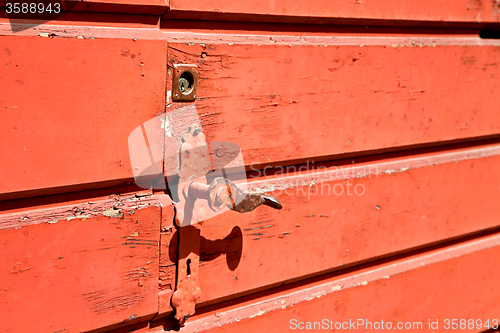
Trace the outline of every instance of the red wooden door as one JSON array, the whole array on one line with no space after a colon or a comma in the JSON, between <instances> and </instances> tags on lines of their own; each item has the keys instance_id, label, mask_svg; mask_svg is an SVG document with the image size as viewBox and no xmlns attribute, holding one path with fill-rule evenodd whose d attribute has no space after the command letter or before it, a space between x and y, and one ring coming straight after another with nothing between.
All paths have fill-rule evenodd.
<instances>
[{"instance_id":1,"label":"red wooden door","mask_svg":"<svg viewBox=\"0 0 500 333\"><path fill-rule=\"evenodd\" d=\"M200 290L195 313L181 327L180 332L222 332L404 329L430 331L483 331L497 328L500 290L497 286L499 241L497 204L500 184L499 97L500 14L498 1L392 1L382 4L367 1L306 3L277 1L244 4L215 1L171 1L167 4L156 1L78 3L55 20L40 22L2 16L0 23L2 65L0 72L0 171L0 332L164 331L178 329L171 295L187 280ZM183 193L182 164L190 153L182 141L195 123L210 147L210 167L229 179L236 166L246 169L240 189L256 195L272 195L283 205L280 211L264 205L248 212L225 211L187 227L176 226L175 220L190 214ZM194 101L178 102L177 65L191 65L198 77ZM227 152L225 146L238 151L231 167L219 165ZM194 300L195 288L182 294L181 306ZM139 172L148 185L139 181Z\"/></svg>"}]
</instances>

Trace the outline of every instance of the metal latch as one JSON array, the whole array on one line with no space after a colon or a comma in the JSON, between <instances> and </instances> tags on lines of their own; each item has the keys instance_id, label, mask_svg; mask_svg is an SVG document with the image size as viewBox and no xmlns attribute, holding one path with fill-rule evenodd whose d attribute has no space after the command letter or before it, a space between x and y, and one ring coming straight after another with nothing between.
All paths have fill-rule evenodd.
<instances>
[{"instance_id":1,"label":"metal latch","mask_svg":"<svg viewBox=\"0 0 500 333\"><path fill-rule=\"evenodd\" d=\"M189 317L194 314L196 305L201 295L201 291L198 281L200 242L200 230L198 226L206 219L225 209L229 209L242 213L251 211L262 204L277 209L283 208L279 201L271 195L253 194L246 193L230 180L223 177L217 177L208 185L206 175L211 171L209 151L205 140L205 136L199 126L190 126L182 138L182 142L179 153L179 167L177 173L179 184L177 188L178 202L176 206L175 224L179 227L179 244L176 283L176 289L171 298L171 304L176 309L175 317L181 327Z\"/></svg>"}]
</instances>

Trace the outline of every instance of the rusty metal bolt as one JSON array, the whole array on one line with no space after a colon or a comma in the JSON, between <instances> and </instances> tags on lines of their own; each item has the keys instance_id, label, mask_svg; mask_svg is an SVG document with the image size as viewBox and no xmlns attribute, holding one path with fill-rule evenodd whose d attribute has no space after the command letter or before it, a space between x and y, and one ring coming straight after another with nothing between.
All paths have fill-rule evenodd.
<instances>
[{"instance_id":1,"label":"rusty metal bolt","mask_svg":"<svg viewBox=\"0 0 500 333\"><path fill-rule=\"evenodd\" d=\"M231 197L231 191L229 181L222 178L218 178L213 181L211 185L208 185L193 181L188 184L188 193L191 198L195 198L207 200L211 209L214 211L218 211L222 209L227 205L228 201Z\"/></svg>"},{"instance_id":2,"label":"rusty metal bolt","mask_svg":"<svg viewBox=\"0 0 500 333\"><path fill-rule=\"evenodd\" d=\"M196 198L208 200L209 198L209 185L204 184L194 181L193 181L189 183L188 192L189 196Z\"/></svg>"},{"instance_id":3,"label":"rusty metal bolt","mask_svg":"<svg viewBox=\"0 0 500 333\"><path fill-rule=\"evenodd\" d=\"M251 211L260 205L266 205L275 209L282 209L282 206L276 198L269 194L247 194L237 187L234 183L227 179L220 177L217 178L209 185L204 184L193 181L187 184L187 196L194 200L198 198L207 200L211 209L214 211L218 211L225 207L227 207L241 213Z\"/></svg>"}]
</instances>

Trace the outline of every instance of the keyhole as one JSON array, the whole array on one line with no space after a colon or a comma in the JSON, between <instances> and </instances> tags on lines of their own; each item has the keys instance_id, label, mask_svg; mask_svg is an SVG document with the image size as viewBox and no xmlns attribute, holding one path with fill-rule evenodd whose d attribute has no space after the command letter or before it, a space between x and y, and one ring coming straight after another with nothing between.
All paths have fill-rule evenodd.
<instances>
[{"instance_id":1,"label":"keyhole","mask_svg":"<svg viewBox=\"0 0 500 333\"><path fill-rule=\"evenodd\" d=\"M179 83L179 88L182 93L183 93L187 90L189 86L189 82L184 78L180 78Z\"/></svg>"},{"instance_id":2,"label":"keyhole","mask_svg":"<svg viewBox=\"0 0 500 333\"><path fill-rule=\"evenodd\" d=\"M181 75L178 82L179 90L182 94L187 95L189 95L193 89L194 84L194 80L193 76L190 72L186 71L181 74Z\"/></svg>"},{"instance_id":3,"label":"keyhole","mask_svg":"<svg viewBox=\"0 0 500 333\"><path fill-rule=\"evenodd\" d=\"M187 265L187 276L190 276L191 274L190 263L191 265L191 259L188 259L186 263Z\"/></svg>"}]
</instances>

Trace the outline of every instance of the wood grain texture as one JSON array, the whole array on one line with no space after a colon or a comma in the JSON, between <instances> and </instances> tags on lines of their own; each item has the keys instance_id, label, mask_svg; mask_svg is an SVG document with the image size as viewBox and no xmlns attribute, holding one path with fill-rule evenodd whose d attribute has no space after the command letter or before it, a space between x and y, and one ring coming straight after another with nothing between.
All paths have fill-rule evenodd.
<instances>
[{"instance_id":1,"label":"wood grain texture","mask_svg":"<svg viewBox=\"0 0 500 333\"><path fill-rule=\"evenodd\" d=\"M431 42L425 45L418 41L379 45L365 45L360 40L351 39L348 45L334 45L335 38L328 39L328 44L302 45L298 43L273 45L272 37L265 45L211 44L190 45L169 43L169 67L176 63L193 63L199 65L200 79L196 105L207 141L228 141L240 145L246 165L291 164L296 160L337 158L343 154L499 134L500 128L495 120L499 118L500 99L496 92L500 84L500 65L496 60L500 54L500 45L485 46L439 45ZM469 42L475 44L473 37Z\"/></svg>"},{"instance_id":2,"label":"wood grain texture","mask_svg":"<svg viewBox=\"0 0 500 333\"><path fill-rule=\"evenodd\" d=\"M410 323L408 331L437 332L447 332L445 320L460 319L468 320L475 319L473 329L457 329L452 331L463 332L487 331L487 326L476 327L478 319L484 326L488 320L490 327L500 322L498 313L500 290L496 281L500 268L496 264L500 251L500 238L497 234L472 241L351 272L277 292L271 295L259 297L194 317L183 329L184 332L255 332L264 329L271 332L281 332L300 331L296 325L301 325L305 330L308 321L311 326L326 319L326 326L319 326L308 331L329 331L338 330L368 332L375 332L375 321L380 326L382 320L386 330L388 322L395 330L398 323ZM149 332L163 332L162 325L151 325ZM350 322L357 322L358 318L364 322L359 326L350 326ZM335 328L335 323L348 323L343 329ZM434 326L430 330L430 323L437 322ZM372 322L371 329L367 322Z\"/></svg>"},{"instance_id":3,"label":"wood grain texture","mask_svg":"<svg viewBox=\"0 0 500 333\"><path fill-rule=\"evenodd\" d=\"M230 211L201 224L201 236L212 242L201 245L200 286L203 292L200 303L209 304L228 298L285 283L289 280L315 275L357 263L441 241L462 235L498 226L498 214L493 208L499 195L500 174L495 171L500 159L500 146L494 145L482 151L476 148L442 153L447 158L439 160L439 154L425 154L417 158L370 162L362 165L329 166L325 168L303 169L275 175L255 186L254 191L271 193L283 204L283 210L277 211L264 206L245 214ZM242 235L232 238L232 243L242 242L242 253L230 251L220 243L218 248L214 241L225 238L233 228L241 229ZM494 149L495 153L488 156L487 149Z\"/></svg>"},{"instance_id":4,"label":"wood grain texture","mask_svg":"<svg viewBox=\"0 0 500 333\"><path fill-rule=\"evenodd\" d=\"M22 212L6 213L0 216L2 228L0 232L0 254L3 259L0 263L0 307L2 332L79 332L151 319L158 310L158 288L160 204L156 196L132 194L107 198L96 198L91 202L69 202L51 207L40 207ZM11 221L18 221L14 226Z\"/></svg>"},{"instance_id":5,"label":"wood grain texture","mask_svg":"<svg viewBox=\"0 0 500 333\"><path fill-rule=\"evenodd\" d=\"M3 66L0 76L0 88L6 93L0 94L0 121L2 125L0 155L0 171L3 176L0 182L1 198L16 197L54 192L82 190L100 183L120 184L133 179L127 143L128 136L133 129L164 111L166 41L156 41L101 39L86 40L72 39L11 36L3 36L1 55Z\"/></svg>"},{"instance_id":6,"label":"wood grain texture","mask_svg":"<svg viewBox=\"0 0 500 333\"><path fill-rule=\"evenodd\" d=\"M168 18L175 17L179 18L202 19L224 18L228 20L237 20L243 14L247 19L252 20L271 22L282 21L303 21L308 18L310 22L322 23L327 19L364 19L386 21L398 21L403 24L407 21L465 22L500 22L499 2L495 0L454 0L438 1L426 0L422 2L417 2L409 0L401 0L382 2L364 0L334 1L327 0L317 1L313 4L299 0L287 1L283 0L252 2L233 2L218 0L170 0L170 11L164 16Z\"/></svg>"}]
</instances>

